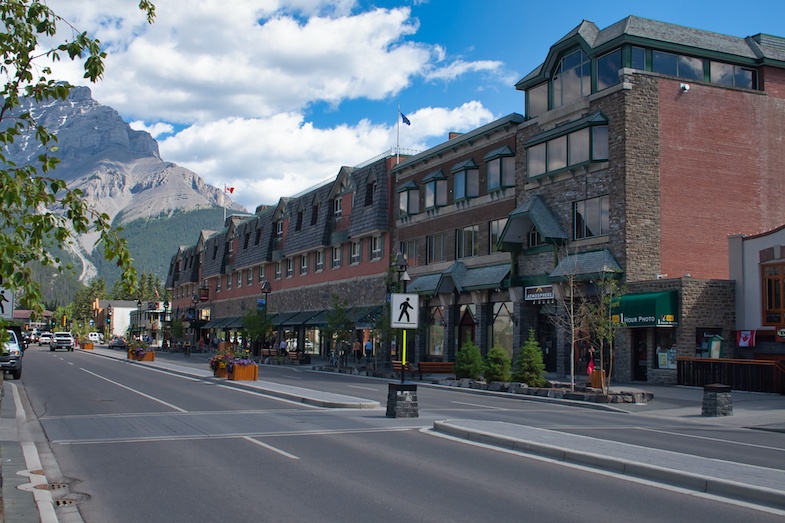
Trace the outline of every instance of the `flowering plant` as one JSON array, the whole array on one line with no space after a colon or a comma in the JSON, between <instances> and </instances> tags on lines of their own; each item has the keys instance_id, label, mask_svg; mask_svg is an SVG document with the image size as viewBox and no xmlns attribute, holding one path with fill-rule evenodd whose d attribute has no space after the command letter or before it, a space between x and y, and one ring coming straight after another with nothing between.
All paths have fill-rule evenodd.
<instances>
[{"instance_id":1,"label":"flowering plant","mask_svg":"<svg viewBox=\"0 0 785 523\"><path fill-rule=\"evenodd\" d=\"M223 352L225 353L220 353L211 357L209 361L209 365L211 370L215 371L221 369L227 368L231 361L234 357L231 352Z\"/></svg>"},{"instance_id":2,"label":"flowering plant","mask_svg":"<svg viewBox=\"0 0 785 523\"><path fill-rule=\"evenodd\" d=\"M245 366L246 365L254 365L257 363L253 359L246 357L233 357L229 362L227 366L228 371L231 372L233 371L235 365Z\"/></svg>"}]
</instances>

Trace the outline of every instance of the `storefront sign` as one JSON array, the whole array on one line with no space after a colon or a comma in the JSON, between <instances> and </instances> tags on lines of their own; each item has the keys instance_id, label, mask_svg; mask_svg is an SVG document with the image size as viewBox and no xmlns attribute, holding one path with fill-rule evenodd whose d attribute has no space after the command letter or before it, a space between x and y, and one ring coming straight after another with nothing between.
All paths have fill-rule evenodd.
<instances>
[{"instance_id":1,"label":"storefront sign","mask_svg":"<svg viewBox=\"0 0 785 523\"><path fill-rule=\"evenodd\" d=\"M541 286L536 286L526 287L524 299L527 301L538 301L536 302L550 301L554 300L554 290L552 285L543 285Z\"/></svg>"}]
</instances>

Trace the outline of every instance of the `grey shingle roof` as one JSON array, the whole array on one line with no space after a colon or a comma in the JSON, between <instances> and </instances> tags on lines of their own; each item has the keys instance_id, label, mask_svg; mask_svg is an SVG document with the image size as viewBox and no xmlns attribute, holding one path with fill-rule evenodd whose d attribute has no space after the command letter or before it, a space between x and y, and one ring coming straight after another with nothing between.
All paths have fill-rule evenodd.
<instances>
[{"instance_id":1,"label":"grey shingle roof","mask_svg":"<svg viewBox=\"0 0 785 523\"><path fill-rule=\"evenodd\" d=\"M602 250L587 252L569 255L560 260L556 268L550 274L550 278L563 278L569 276L583 276L606 275L617 274L622 272L621 268L611 253L606 249Z\"/></svg>"},{"instance_id":2,"label":"grey shingle roof","mask_svg":"<svg viewBox=\"0 0 785 523\"><path fill-rule=\"evenodd\" d=\"M378 231L384 231L388 229L389 186L388 182L389 176L386 167L386 158L356 170L351 174L356 188L353 203L349 233L349 237L359 237L365 234ZM373 187L375 188L375 193L369 200L367 192ZM365 205L367 201L373 202L369 205ZM375 180L375 186L370 183Z\"/></svg>"}]
</instances>

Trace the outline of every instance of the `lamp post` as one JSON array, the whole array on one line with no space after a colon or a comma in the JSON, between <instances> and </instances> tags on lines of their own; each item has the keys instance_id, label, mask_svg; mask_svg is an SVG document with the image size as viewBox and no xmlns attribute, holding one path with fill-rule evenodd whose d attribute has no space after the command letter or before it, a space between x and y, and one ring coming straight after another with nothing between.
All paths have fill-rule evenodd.
<instances>
[{"instance_id":1,"label":"lamp post","mask_svg":"<svg viewBox=\"0 0 785 523\"><path fill-rule=\"evenodd\" d=\"M105 335L107 339L112 336L113 331L112 330L112 323L111 325L113 311L111 304L108 304L107 309L107 319L105 327Z\"/></svg>"},{"instance_id":2,"label":"lamp post","mask_svg":"<svg viewBox=\"0 0 785 523\"><path fill-rule=\"evenodd\" d=\"M164 311L163 320L161 323L162 337L162 343L168 350L168 345L166 337L167 332L166 327L168 315L168 310L170 303L165 299L163 306Z\"/></svg>"},{"instance_id":3,"label":"lamp post","mask_svg":"<svg viewBox=\"0 0 785 523\"><path fill-rule=\"evenodd\" d=\"M193 335L192 350L196 345L197 329L198 313L197 309L197 305L199 301L199 297L195 292L192 296L193 314L193 320L192 325Z\"/></svg>"},{"instance_id":4,"label":"lamp post","mask_svg":"<svg viewBox=\"0 0 785 523\"><path fill-rule=\"evenodd\" d=\"M136 327L137 335L141 341L141 313L142 303L140 298L137 302L137 308Z\"/></svg>"},{"instance_id":5,"label":"lamp post","mask_svg":"<svg viewBox=\"0 0 785 523\"><path fill-rule=\"evenodd\" d=\"M272 290L271 285L268 280L264 280L261 285L261 292L264 297L261 304L264 314L264 337L262 343L262 349L264 349L266 344L267 336L267 312L268 296ZM262 358L262 353L260 349L260 362Z\"/></svg>"},{"instance_id":6,"label":"lamp post","mask_svg":"<svg viewBox=\"0 0 785 523\"><path fill-rule=\"evenodd\" d=\"M393 262L397 273L398 283L403 285L403 292L405 295L407 288L407 284L411 279L407 271L408 267L408 261L406 255L400 252L396 253L396 254ZM405 383L406 354L407 342L406 329L402 329L401 362L401 383Z\"/></svg>"}]
</instances>

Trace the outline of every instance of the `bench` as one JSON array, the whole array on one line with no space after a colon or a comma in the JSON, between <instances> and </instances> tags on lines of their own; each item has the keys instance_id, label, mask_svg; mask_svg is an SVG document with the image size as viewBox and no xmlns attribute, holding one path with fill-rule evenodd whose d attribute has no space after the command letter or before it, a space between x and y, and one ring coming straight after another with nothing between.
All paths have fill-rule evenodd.
<instances>
[{"instance_id":1,"label":"bench","mask_svg":"<svg viewBox=\"0 0 785 523\"><path fill-rule=\"evenodd\" d=\"M261 351L261 355L263 359L275 357L278 355L277 349L266 348L262 348Z\"/></svg>"},{"instance_id":2,"label":"bench","mask_svg":"<svg viewBox=\"0 0 785 523\"><path fill-rule=\"evenodd\" d=\"M455 362L429 362L423 361L418 363L418 366L417 370L420 376L421 381L423 374L432 374L436 373L449 374L455 374Z\"/></svg>"},{"instance_id":3,"label":"bench","mask_svg":"<svg viewBox=\"0 0 785 523\"><path fill-rule=\"evenodd\" d=\"M288 355L288 360L292 363L299 364L305 359L303 355L298 351L290 351L286 354Z\"/></svg>"}]
</instances>

